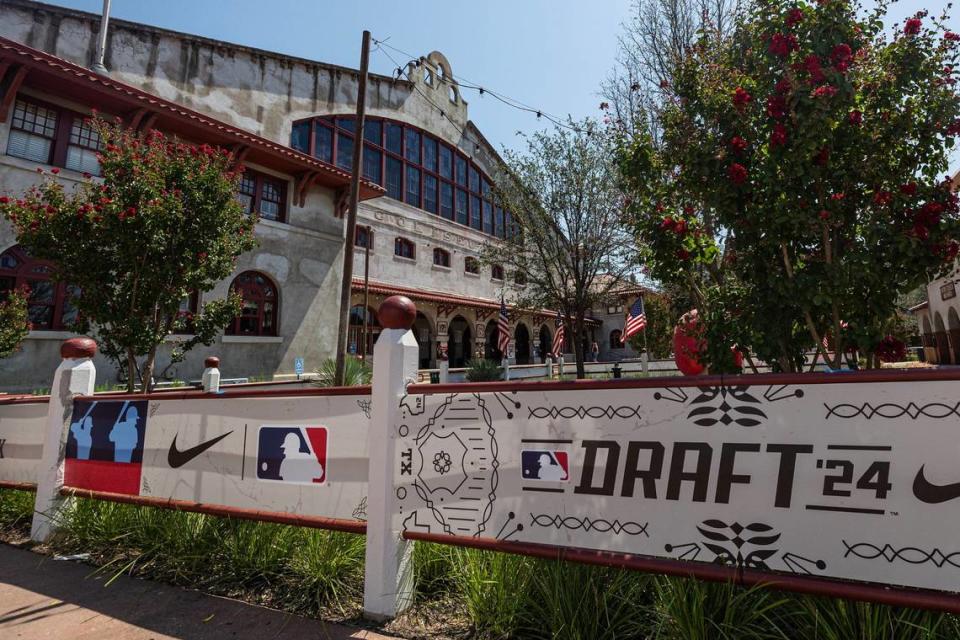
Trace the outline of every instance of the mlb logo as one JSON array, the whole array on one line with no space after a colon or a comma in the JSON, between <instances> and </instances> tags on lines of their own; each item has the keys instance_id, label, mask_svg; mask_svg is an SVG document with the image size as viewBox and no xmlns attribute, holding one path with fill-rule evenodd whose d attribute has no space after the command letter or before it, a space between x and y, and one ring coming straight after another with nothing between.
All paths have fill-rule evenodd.
<instances>
[{"instance_id":1,"label":"mlb logo","mask_svg":"<svg viewBox=\"0 0 960 640\"><path fill-rule=\"evenodd\" d=\"M260 427L258 437L257 464L257 476L259 480L299 484L322 484L326 482L327 454L327 429L321 426L311 427L287 426L264 426Z\"/></svg>"},{"instance_id":2,"label":"mlb logo","mask_svg":"<svg viewBox=\"0 0 960 640\"><path fill-rule=\"evenodd\" d=\"M558 481L565 482L569 480L569 455L567 451L561 450L547 450L522 450L521 455L521 465L523 480L548 481L556 482Z\"/></svg>"}]
</instances>

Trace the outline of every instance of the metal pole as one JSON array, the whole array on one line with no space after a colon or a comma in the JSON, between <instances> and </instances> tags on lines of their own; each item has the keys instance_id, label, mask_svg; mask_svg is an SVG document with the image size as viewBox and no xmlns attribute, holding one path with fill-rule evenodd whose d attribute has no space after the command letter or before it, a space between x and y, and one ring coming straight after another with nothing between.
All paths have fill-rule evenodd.
<instances>
[{"instance_id":1,"label":"metal pole","mask_svg":"<svg viewBox=\"0 0 960 640\"><path fill-rule=\"evenodd\" d=\"M346 350L347 344L353 268L354 242L359 195L364 134L365 104L370 42L371 34L366 29L363 33L357 102L356 129L352 163L352 170L343 264L343 275L340 304L340 319L336 353L335 385L340 386L344 384Z\"/></svg>"},{"instance_id":2,"label":"metal pole","mask_svg":"<svg viewBox=\"0 0 960 640\"><path fill-rule=\"evenodd\" d=\"M369 272L370 244L372 239L371 232L371 227L367 224L366 229L365 256L364 275L364 314L363 319L362 358L365 359L368 352L368 328Z\"/></svg>"},{"instance_id":3,"label":"metal pole","mask_svg":"<svg viewBox=\"0 0 960 640\"><path fill-rule=\"evenodd\" d=\"M106 44L110 10L111 0L103 0L102 17L98 37L95 58L92 68L93 71L104 76L108 74L108 69L104 66Z\"/></svg>"}]
</instances>

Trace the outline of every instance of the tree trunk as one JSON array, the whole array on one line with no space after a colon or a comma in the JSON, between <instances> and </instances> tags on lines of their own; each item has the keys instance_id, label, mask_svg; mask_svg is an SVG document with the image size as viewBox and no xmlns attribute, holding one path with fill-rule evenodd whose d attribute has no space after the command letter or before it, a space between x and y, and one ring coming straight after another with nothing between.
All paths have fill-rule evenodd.
<instances>
[{"instance_id":1,"label":"tree trunk","mask_svg":"<svg viewBox=\"0 0 960 640\"><path fill-rule=\"evenodd\" d=\"M157 347L155 344L149 351L143 366L143 387L144 393L148 393L152 391L153 381L153 377Z\"/></svg>"},{"instance_id":2,"label":"tree trunk","mask_svg":"<svg viewBox=\"0 0 960 640\"><path fill-rule=\"evenodd\" d=\"M127 391L129 393L134 393L138 372L136 357L132 349L127 348L127 366L128 370Z\"/></svg>"},{"instance_id":3,"label":"tree trunk","mask_svg":"<svg viewBox=\"0 0 960 640\"><path fill-rule=\"evenodd\" d=\"M577 379L583 379L587 376L585 374L584 357L584 350L583 339L585 336L583 314L578 311L575 321L575 327L574 350L577 372Z\"/></svg>"}]
</instances>

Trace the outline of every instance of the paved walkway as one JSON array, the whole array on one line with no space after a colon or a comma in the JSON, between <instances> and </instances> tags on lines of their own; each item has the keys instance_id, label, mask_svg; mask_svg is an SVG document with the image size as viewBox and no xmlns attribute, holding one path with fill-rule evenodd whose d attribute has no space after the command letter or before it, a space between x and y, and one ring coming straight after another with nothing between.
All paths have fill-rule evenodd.
<instances>
[{"instance_id":1,"label":"paved walkway","mask_svg":"<svg viewBox=\"0 0 960 640\"><path fill-rule=\"evenodd\" d=\"M262 640L280 638L339 640L390 640L387 636L295 616L236 601L124 576L104 588L107 577L91 575L93 568L82 564L59 560L0 544L0 638L26 640L69 639L110 640L200 640Z\"/></svg>"}]
</instances>

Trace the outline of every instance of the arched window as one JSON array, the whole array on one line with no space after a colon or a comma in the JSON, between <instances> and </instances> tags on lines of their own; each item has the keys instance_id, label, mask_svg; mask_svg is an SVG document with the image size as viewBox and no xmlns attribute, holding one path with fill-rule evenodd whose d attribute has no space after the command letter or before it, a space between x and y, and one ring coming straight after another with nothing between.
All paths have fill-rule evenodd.
<instances>
[{"instance_id":1,"label":"arched window","mask_svg":"<svg viewBox=\"0 0 960 640\"><path fill-rule=\"evenodd\" d=\"M466 273L473 274L479 274L480 268L479 261L475 258L469 256L465 258L464 265L464 269Z\"/></svg>"},{"instance_id":2,"label":"arched window","mask_svg":"<svg viewBox=\"0 0 960 640\"><path fill-rule=\"evenodd\" d=\"M406 238L398 237L395 240L395 255L401 257L413 260L416 258L416 251L415 244Z\"/></svg>"},{"instance_id":3,"label":"arched window","mask_svg":"<svg viewBox=\"0 0 960 640\"><path fill-rule=\"evenodd\" d=\"M236 277L231 285L231 289L237 292L243 299L243 306L241 314L228 326L226 333L233 335L244 335L273 336L277 335L278 321L278 295L276 287L268 277L258 271L245 271Z\"/></svg>"},{"instance_id":4,"label":"arched window","mask_svg":"<svg viewBox=\"0 0 960 640\"><path fill-rule=\"evenodd\" d=\"M622 349L623 347L622 334L620 330L612 330L609 335L609 343L611 349Z\"/></svg>"},{"instance_id":5,"label":"arched window","mask_svg":"<svg viewBox=\"0 0 960 640\"><path fill-rule=\"evenodd\" d=\"M496 205L491 182L481 168L455 146L423 130L401 122L377 117L366 117L363 138L362 169L364 178L385 188L388 197L490 235L504 238L512 227L512 216ZM318 116L294 123L291 132L290 144L295 149L348 171L352 168L352 153L357 138L354 116ZM457 90L452 85L449 89L451 101L459 101ZM443 79L439 66L434 79L442 83Z\"/></svg>"},{"instance_id":6,"label":"arched window","mask_svg":"<svg viewBox=\"0 0 960 640\"><path fill-rule=\"evenodd\" d=\"M491 278L495 280L500 280L501 282L504 278L504 270L502 265L492 265L491 272Z\"/></svg>"},{"instance_id":7,"label":"arched window","mask_svg":"<svg viewBox=\"0 0 960 640\"><path fill-rule=\"evenodd\" d=\"M514 275L514 281L516 285L521 286L526 286L527 282L526 274L521 271L517 271Z\"/></svg>"},{"instance_id":8,"label":"arched window","mask_svg":"<svg viewBox=\"0 0 960 640\"><path fill-rule=\"evenodd\" d=\"M433 265L450 268L450 253L442 248L435 248L433 251Z\"/></svg>"},{"instance_id":9,"label":"arched window","mask_svg":"<svg viewBox=\"0 0 960 640\"><path fill-rule=\"evenodd\" d=\"M34 330L69 330L77 320L77 311L71 300L80 294L78 289L52 280L54 268L51 263L30 257L23 248L18 245L5 250L0 256L0 300L5 300L10 290L25 286L29 288L28 309L29 320Z\"/></svg>"}]
</instances>

